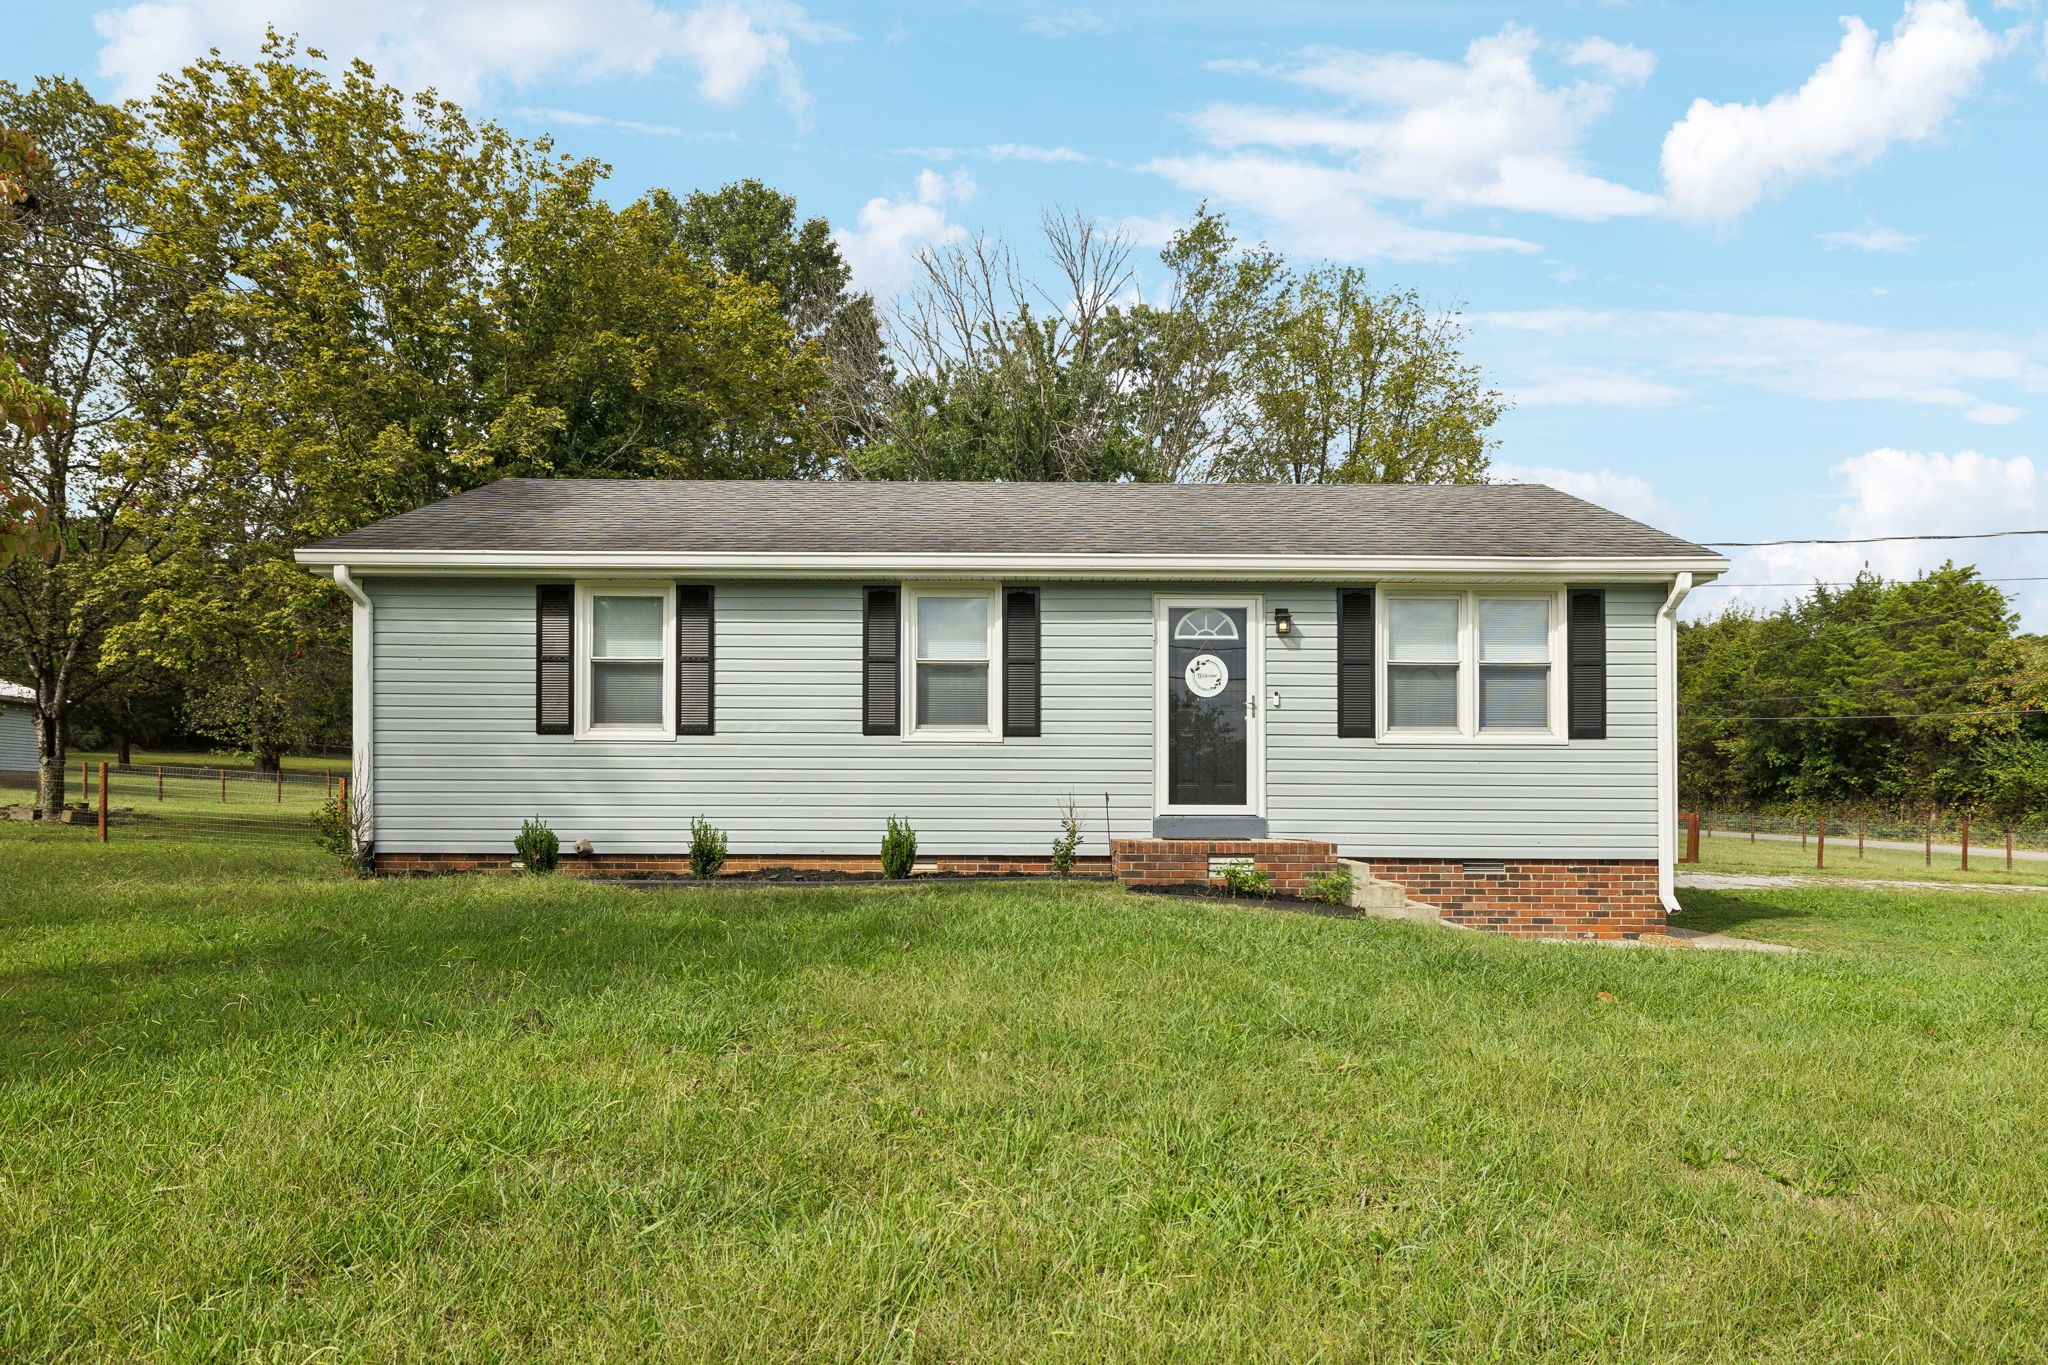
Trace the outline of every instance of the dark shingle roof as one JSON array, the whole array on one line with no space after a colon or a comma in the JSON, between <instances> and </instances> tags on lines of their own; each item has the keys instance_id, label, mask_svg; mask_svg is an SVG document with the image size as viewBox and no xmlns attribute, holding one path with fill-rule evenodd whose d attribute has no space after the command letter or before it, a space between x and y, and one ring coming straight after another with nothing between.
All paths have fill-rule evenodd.
<instances>
[{"instance_id":1,"label":"dark shingle roof","mask_svg":"<svg viewBox=\"0 0 2048 1365\"><path fill-rule=\"evenodd\" d=\"M1544 485L1321 485L549 480L508 478L307 547L314 552L384 551L537 553L998 554L1300 554L1304 555L1645 557L1711 555L1710 551Z\"/></svg>"}]
</instances>

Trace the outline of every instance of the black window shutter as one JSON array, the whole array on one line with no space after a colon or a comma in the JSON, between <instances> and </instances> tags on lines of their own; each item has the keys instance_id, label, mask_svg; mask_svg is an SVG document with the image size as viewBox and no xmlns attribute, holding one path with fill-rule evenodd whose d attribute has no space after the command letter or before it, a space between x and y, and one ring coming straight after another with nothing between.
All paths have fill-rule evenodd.
<instances>
[{"instance_id":1,"label":"black window shutter","mask_svg":"<svg viewBox=\"0 0 2048 1365\"><path fill-rule=\"evenodd\" d=\"M677 735L709 735L715 733L714 678L715 643L714 590L709 587L678 587L676 617Z\"/></svg>"},{"instance_id":2,"label":"black window shutter","mask_svg":"<svg viewBox=\"0 0 2048 1365\"><path fill-rule=\"evenodd\" d=\"M866 735L899 735L901 730L900 643L900 592L896 587L869 587L864 589L862 699L862 733Z\"/></svg>"},{"instance_id":3,"label":"black window shutter","mask_svg":"<svg viewBox=\"0 0 2048 1365\"><path fill-rule=\"evenodd\" d=\"M1041 666L1040 591L1035 588L1006 588L1003 593L1003 734L1007 737L1035 737L1041 734Z\"/></svg>"},{"instance_id":4,"label":"black window shutter","mask_svg":"<svg viewBox=\"0 0 2048 1365\"><path fill-rule=\"evenodd\" d=\"M1605 591L1600 589L1572 589L1568 591L1567 649L1568 735L1570 739L1603 739L1607 737Z\"/></svg>"},{"instance_id":5,"label":"black window shutter","mask_svg":"<svg viewBox=\"0 0 2048 1365\"><path fill-rule=\"evenodd\" d=\"M536 623L536 734L569 734L573 731L574 613L574 589L572 585L538 585L537 590Z\"/></svg>"},{"instance_id":6,"label":"black window shutter","mask_svg":"<svg viewBox=\"0 0 2048 1365\"><path fill-rule=\"evenodd\" d=\"M1376 737L1374 594L1372 588L1338 590L1337 659L1337 732L1340 737Z\"/></svg>"}]
</instances>

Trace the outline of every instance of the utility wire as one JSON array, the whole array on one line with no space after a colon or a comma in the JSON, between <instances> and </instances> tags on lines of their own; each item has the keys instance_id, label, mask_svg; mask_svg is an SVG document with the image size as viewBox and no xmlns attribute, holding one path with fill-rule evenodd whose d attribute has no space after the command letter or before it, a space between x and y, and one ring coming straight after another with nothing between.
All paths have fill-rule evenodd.
<instances>
[{"instance_id":1,"label":"utility wire","mask_svg":"<svg viewBox=\"0 0 2048 1365\"><path fill-rule=\"evenodd\" d=\"M1708 545L1724 548L1754 548L1797 545L1842 545L1905 541L1947 541L2048 535L2048 529L2023 529L1980 533L1926 534L1895 535L1833 539L1792 539L1757 542L1703 542Z\"/></svg>"},{"instance_id":2,"label":"utility wire","mask_svg":"<svg viewBox=\"0 0 2048 1365\"><path fill-rule=\"evenodd\" d=\"M1679 720L1709 720L1737 722L1815 722L1936 719L1993 716L2041 715L2046 714L2038 708L1939 712L1844 715L1802 715L1780 716L1765 715L1731 716L1708 713L1679 713Z\"/></svg>"},{"instance_id":3,"label":"utility wire","mask_svg":"<svg viewBox=\"0 0 2048 1365\"><path fill-rule=\"evenodd\" d=\"M1845 588L1859 586L1855 581L1822 582L1816 581L1749 583L1715 581L1711 583L1696 585L1695 590L1711 588L1757 588L1812 587ZM2011 583L2048 581L2048 575L1995 578L1975 578L1972 582L1991 583ZM1902 580L1909 584L1911 580Z\"/></svg>"}]
</instances>

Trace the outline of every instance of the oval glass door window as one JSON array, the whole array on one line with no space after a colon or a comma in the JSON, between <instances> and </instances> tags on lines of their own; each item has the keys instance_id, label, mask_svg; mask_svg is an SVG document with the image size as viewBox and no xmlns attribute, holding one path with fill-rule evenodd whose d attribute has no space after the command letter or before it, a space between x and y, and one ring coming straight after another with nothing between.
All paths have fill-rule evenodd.
<instances>
[{"instance_id":1,"label":"oval glass door window","mask_svg":"<svg viewBox=\"0 0 2048 1365\"><path fill-rule=\"evenodd\" d=\"M1187 688L1196 696L1207 698L1220 694L1229 683L1229 670L1224 660L1212 653L1203 653L1190 660L1184 672Z\"/></svg>"}]
</instances>

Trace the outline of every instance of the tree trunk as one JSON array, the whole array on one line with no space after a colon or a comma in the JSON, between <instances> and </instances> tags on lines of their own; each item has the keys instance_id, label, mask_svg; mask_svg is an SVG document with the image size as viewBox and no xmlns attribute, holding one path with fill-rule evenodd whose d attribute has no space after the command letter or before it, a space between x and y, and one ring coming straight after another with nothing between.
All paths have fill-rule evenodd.
<instances>
[{"instance_id":1,"label":"tree trunk","mask_svg":"<svg viewBox=\"0 0 2048 1365\"><path fill-rule=\"evenodd\" d=\"M253 767L256 774L275 775L281 767L283 751L275 748L261 748L253 754Z\"/></svg>"},{"instance_id":2,"label":"tree trunk","mask_svg":"<svg viewBox=\"0 0 2048 1365\"><path fill-rule=\"evenodd\" d=\"M116 764L123 767L131 765L131 742L129 737L125 734L116 735Z\"/></svg>"},{"instance_id":3,"label":"tree trunk","mask_svg":"<svg viewBox=\"0 0 2048 1365\"><path fill-rule=\"evenodd\" d=\"M68 788L62 704L47 704L39 698L34 709L34 726L38 757L38 775L36 807L47 818L62 812Z\"/></svg>"}]
</instances>

